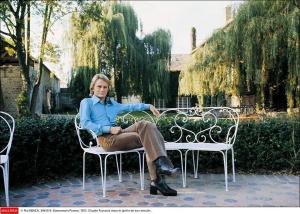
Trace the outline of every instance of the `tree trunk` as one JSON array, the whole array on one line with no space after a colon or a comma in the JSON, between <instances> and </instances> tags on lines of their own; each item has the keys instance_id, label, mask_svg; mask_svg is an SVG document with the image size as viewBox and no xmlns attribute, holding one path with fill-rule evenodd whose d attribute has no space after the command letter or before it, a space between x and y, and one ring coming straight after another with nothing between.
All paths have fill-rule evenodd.
<instances>
[{"instance_id":1,"label":"tree trunk","mask_svg":"<svg viewBox=\"0 0 300 214\"><path fill-rule=\"evenodd\" d=\"M21 9L21 15L19 18L17 13L15 17L16 21L16 42L15 40L16 45L16 49L18 57L19 64L20 64L23 75L28 85L30 84L29 71L29 67L26 63L26 55L25 44L23 43L25 35L24 34L25 28L24 23L26 6L23 6Z\"/></svg>"},{"instance_id":2,"label":"tree trunk","mask_svg":"<svg viewBox=\"0 0 300 214\"><path fill-rule=\"evenodd\" d=\"M44 14L43 28L42 39L40 49L38 72L38 76L37 81L34 86L33 91L30 108L31 113L41 113L43 112L38 112L38 97L42 78L43 72L43 61L45 53L45 46L47 39L47 35L49 28L51 15L53 10L53 6L51 3L47 2Z\"/></svg>"},{"instance_id":3,"label":"tree trunk","mask_svg":"<svg viewBox=\"0 0 300 214\"><path fill-rule=\"evenodd\" d=\"M122 102L121 87L121 81L122 79L120 75L121 75L121 73L118 68L118 52L117 43L115 40L114 49L114 61L113 65L114 69L114 82L115 90L117 98L117 102L121 103Z\"/></svg>"},{"instance_id":4,"label":"tree trunk","mask_svg":"<svg viewBox=\"0 0 300 214\"><path fill-rule=\"evenodd\" d=\"M122 81L121 72L114 71L116 72L114 73L120 73L116 75L115 76L115 87L117 98L117 100L120 104L122 101L122 92L121 94L122 86Z\"/></svg>"},{"instance_id":5,"label":"tree trunk","mask_svg":"<svg viewBox=\"0 0 300 214\"><path fill-rule=\"evenodd\" d=\"M29 6L26 2L26 4L19 3L20 5L21 11L20 16L19 18L18 13L15 13L16 27L16 40L15 40L17 56L18 56L18 61L21 68L21 74L23 81L23 86L22 90L27 92L27 105L30 106L30 94L29 86L31 85L31 81L29 75L29 64L27 64L26 59L26 55L27 55L25 47L25 43L22 41L25 41L25 15L26 7L28 10Z\"/></svg>"},{"instance_id":6,"label":"tree trunk","mask_svg":"<svg viewBox=\"0 0 300 214\"><path fill-rule=\"evenodd\" d=\"M29 68L30 64L29 66L30 52L30 20L31 16L30 11L30 2L28 2L27 15L27 27L26 42L26 48L27 46L26 55L26 63Z\"/></svg>"}]
</instances>

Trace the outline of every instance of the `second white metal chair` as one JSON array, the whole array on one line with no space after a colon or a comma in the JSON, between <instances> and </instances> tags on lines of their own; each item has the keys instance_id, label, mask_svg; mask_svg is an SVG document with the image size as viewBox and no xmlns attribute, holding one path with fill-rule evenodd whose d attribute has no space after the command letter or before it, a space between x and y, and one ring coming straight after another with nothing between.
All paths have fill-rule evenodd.
<instances>
[{"instance_id":1,"label":"second white metal chair","mask_svg":"<svg viewBox=\"0 0 300 214\"><path fill-rule=\"evenodd\" d=\"M7 126L9 134L8 135L8 140L4 147L0 152L0 166L2 170L3 174L4 185L5 193L6 205L9 206L9 154L11 147L12 144L15 127L15 122L13 117L9 114L5 112L0 111L0 120L2 124L3 122L6 128ZM1 133L1 135L3 134L5 133Z\"/></svg>"}]
</instances>

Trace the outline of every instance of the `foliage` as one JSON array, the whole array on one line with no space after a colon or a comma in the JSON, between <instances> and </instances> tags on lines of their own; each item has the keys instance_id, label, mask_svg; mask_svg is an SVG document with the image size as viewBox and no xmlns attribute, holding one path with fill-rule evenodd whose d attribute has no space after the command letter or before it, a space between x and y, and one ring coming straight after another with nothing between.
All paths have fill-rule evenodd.
<instances>
[{"instance_id":1,"label":"foliage","mask_svg":"<svg viewBox=\"0 0 300 214\"><path fill-rule=\"evenodd\" d=\"M144 71L142 75L142 85L143 97L146 101L150 101L152 97L151 96L155 95L154 98L164 98L167 102L170 98L170 90L169 92L171 82L170 81L170 74L166 72L166 68L170 60L171 44L171 35L170 31L166 31L162 29L159 29L154 32L145 36L143 41L143 45L146 51L144 59L142 59L144 64Z\"/></svg>"},{"instance_id":2,"label":"foliage","mask_svg":"<svg viewBox=\"0 0 300 214\"><path fill-rule=\"evenodd\" d=\"M46 61L57 64L59 63L59 60L61 55L61 51L58 45L53 44L49 42L46 42L45 45L45 61Z\"/></svg>"},{"instance_id":3,"label":"foliage","mask_svg":"<svg viewBox=\"0 0 300 214\"><path fill-rule=\"evenodd\" d=\"M26 91L22 90L21 92L16 99L16 103L19 115L19 117L26 117L30 115L30 111L29 110L27 101L28 99L27 95L28 96Z\"/></svg>"},{"instance_id":4,"label":"foliage","mask_svg":"<svg viewBox=\"0 0 300 214\"><path fill-rule=\"evenodd\" d=\"M68 117L51 117L43 119L25 118L16 120L16 128L10 156L10 181L12 185L28 183L34 183L43 179L62 177L69 174L77 175L81 175L82 171L82 151L79 145L74 125L73 116ZM235 151L236 167L237 171L256 172L263 170L270 171L284 170L288 172L299 172L300 156L300 126L299 122L294 120L270 119L256 121L252 120L240 122L237 138L234 147ZM201 172L210 171L222 173L223 168L222 163L222 157L220 153L201 152L199 161ZM175 140L179 133L171 134L169 130L171 118L167 118L159 123L159 128L166 140ZM87 155L86 168L88 173L99 173L99 159L95 156ZM137 157L133 155L126 155L123 167L124 170L134 170L138 171ZM185 127L195 131L201 128L203 124L193 121L185 123ZM4 129L4 124L0 123L0 129L1 133L0 140L0 146L3 148L4 139L8 139L7 133ZM171 152L167 152L177 167L181 161L178 152ZM115 172L115 161L110 160L108 163L108 173ZM192 161L189 153L188 169L191 173ZM123 128L127 127L130 124L120 123ZM221 125L225 128L229 124L225 122ZM90 140L89 136L85 135L83 139ZM184 138L188 133L184 133Z\"/></svg>"},{"instance_id":5,"label":"foliage","mask_svg":"<svg viewBox=\"0 0 300 214\"><path fill-rule=\"evenodd\" d=\"M0 18L4 28L0 29L0 37L8 37L4 39L13 41L6 43L9 49L5 48L12 54L16 53L21 69L21 73L23 81L23 88L27 93L27 104L30 108L31 112L34 113L37 111L36 107L38 92L42 74L41 66L45 55L55 60L58 53L53 46L46 45L47 43L47 34L55 22L65 15L74 8L75 2L71 1L43 0L45 1L21 0L16 1L12 0L7 0L3 1L0 1ZM43 27L41 38L39 58L40 68L37 72L37 78L30 77L29 61L30 53L30 34L31 30L30 25L30 20L33 13L36 17L43 16L44 20L42 27ZM24 46L26 42L27 48Z\"/></svg>"},{"instance_id":6,"label":"foliage","mask_svg":"<svg viewBox=\"0 0 300 214\"><path fill-rule=\"evenodd\" d=\"M71 82L72 89L76 90L78 84L82 84L83 89L80 94L75 94L77 101L86 96L91 78L96 73L106 73L113 81L113 86L112 90L115 90L119 102L121 101L121 97L133 94L140 94L144 100L148 102L154 98L168 98L169 74L166 72L171 50L171 37L170 32L160 29L147 36L142 39L137 38L136 33L138 29L138 19L132 7L128 4L112 2L101 3L100 1L84 4L81 12L72 14L71 25L68 33L68 37L72 44L72 52L74 61L73 66L73 76Z\"/></svg>"},{"instance_id":7,"label":"foliage","mask_svg":"<svg viewBox=\"0 0 300 214\"><path fill-rule=\"evenodd\" d=\"M196 50L193 56L193 61L186 70L186 72L182 72L180 78L180 93L197 95L202 105L205 96L215 96L219 91L229 95L255 94L257 105L261 108L267 107L281 109L299 107L300 101L300 64L299 60L300 54L300 24L299 19L300 13L299 8L293 0L283 1L278 0L274 1L265 0L261 1L250 0L242 4L234 20L223 28L215 32L212 37Z\"/></svg>"},{"instance_id":8,"label":"foliage","mask_svg":"<svg viewBox=\"0 0 300 214\"><path fill-rule=\"evenodd\" d=\"M25 38L25 14L28 9L29 5L29 1L17 1L8 0L0 2L0 20L4 23L6 30L2 29L0 31L1 36L4 37L8 36L12 40L13 44L9 43L9 47L15 50L17 54L21 68L21 73L24 78L22 78L26 81L27 85L30 85L29 67L26 63Z\"/></svg>"}]
</instances>

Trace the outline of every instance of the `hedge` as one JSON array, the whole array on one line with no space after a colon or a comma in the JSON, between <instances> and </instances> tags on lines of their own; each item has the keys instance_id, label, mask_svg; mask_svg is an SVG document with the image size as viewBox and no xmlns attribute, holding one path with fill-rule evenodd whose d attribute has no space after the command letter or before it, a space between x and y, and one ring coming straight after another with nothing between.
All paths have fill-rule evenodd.
<instances>
[{"instance_id":1,"label":"hedge","mask_svg":"<svg viewBox=\"0 0 300 214\"><path fill-rule=\"evenodd\" d=\"M35 183L44 179L52 179L62 177L66 175L73 175L80 176L82 173L82 151L79 145L73 121L73 117L59 118L49 117L44 119L34 118L25 118L16 120L16 128L12 147L10 155L10 184L14 185ZM299 173L300 129L299 122L291 119L265 119L263 120L249 120L240 122L236 141L234 146L235 152L236 167L237 171L251 172L272 171L280 171L284 170L288 172ZM222 157L221 153L201 152L199 162L199 169L201 173L208 172L223 172ZM123 160L123 170L138 171L138 166L137 155L132 153L124 155ZM87 173L99 174L99 159L94 155L87 155L86 167ZM158 125L164 137L169 140L173 137L168 133L168 121L164 121ZM176 166L180 167L180 160L178 152L174 151L167 152ZM3 144L7 138L6 131L2 123L0 123L0 145L3 149ZM194 122L189 122L185 125L196 131L201 124ZM115 161L109 161L108 173L115 172ZM190 156L188 164L189 172L192 172L192 160ZM231 163L231 157L229 152L229 167ZM122 128L128 126L128 124L121 124Z\"/></svg>"}]
</instances>

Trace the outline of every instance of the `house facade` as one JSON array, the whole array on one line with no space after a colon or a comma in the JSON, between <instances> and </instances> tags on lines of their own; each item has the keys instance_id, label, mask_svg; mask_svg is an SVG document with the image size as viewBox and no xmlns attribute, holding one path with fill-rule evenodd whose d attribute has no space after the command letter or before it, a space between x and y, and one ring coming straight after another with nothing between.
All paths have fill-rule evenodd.
<instances>
[{"instance_id":1,"label":"house facade","mask_svg":"<svg viewBox=\"0 0 300 214\"><path fill-rule=\"evenodd\" d=\"M0 110L7 112L14 116L18 116L19 112L17 107L16 100L19 94L21 93L23 85L23 80L21 74L21 67L19 64L18 60L15 56L10 54L5 48L5 43L2 39L1 43L0 50ZM50 113L60 108L59 96L60 90L60 81L53 72L50 71L47 66L43 64L42 68L43 72L42 73L41 82L38 93L36 111L37 114ZM30 76L31 80L35 80L37 75L38 66L38 62L30 57L29 64ZM33 88L29 89L32 91Z\"/></svg>"},{"instance_id":2,"label":"house facade","mask_svg":"<svg viewBox=\"0 0 300 214\"><path fill-rule=\"evenodd\" d=\"M172 96L176 97L174 98L176 99L173 107L182 108L190 107L194 106L194 102L193 101L192 96L188 96L182 95L179 94L179 78L180 72L182 72L187 64L191 62L192 58L192 55L190 54L172 54L171 57L171 61L169 67L169 71L173 74L174 78L175 78L173 82L177 84L176 89L177 90L173 92Z\"/></svg>"}]
</instances>

